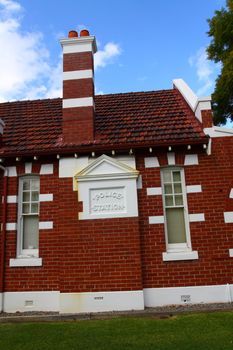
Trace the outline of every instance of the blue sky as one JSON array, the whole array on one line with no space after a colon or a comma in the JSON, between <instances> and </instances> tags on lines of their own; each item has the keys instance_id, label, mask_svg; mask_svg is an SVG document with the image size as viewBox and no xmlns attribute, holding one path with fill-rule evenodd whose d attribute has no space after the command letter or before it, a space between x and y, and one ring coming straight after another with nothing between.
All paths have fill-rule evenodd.
<instances>
[{"instance_id":1,"label":"blue sky","mask_svg":"<svg viewBox=\"0 0 233 350\"><path fill-rule=\"evenodd\" d=\"M96 69L95 73L97 93L114 93L118 92L154 90L172 88L172 79L183 78L198 95L204 96L209 95L213 92L215 80L219 70L218 66L206 59L205 49L211 39L207 35L208 27L207 18L211 18L216 10L225 5L225 0L116 0L92 0L86 1L64 0L0 0L0 45L1 49L0 62L0 101L19 99L28 99L54 97L61 95L61 49L58 38L65 37L70 29L80 30L85 27L96 37L99 51L96 57Z\"/></svg>"}]
</instances>

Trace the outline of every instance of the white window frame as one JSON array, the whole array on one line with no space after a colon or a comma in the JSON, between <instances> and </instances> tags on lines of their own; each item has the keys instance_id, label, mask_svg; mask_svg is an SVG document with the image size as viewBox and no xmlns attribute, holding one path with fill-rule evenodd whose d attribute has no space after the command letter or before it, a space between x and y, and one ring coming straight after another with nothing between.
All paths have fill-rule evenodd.
<instances>
[{"instance_id":1,"label":"white window frame","mask_svg":"<svg viewBox=\"0 0 233 350\"><path fill-rule=\"evenodd\" d=\"M161 172L162 193L163 201L164 221L165 231L166 247L166 251L171 253L188 252L192 251L191 240L189 223L188 208L186 190L184 171L185 170L181 167L173 166L162 167ZM170 207L171 208L184 208L184 219L185 227L186 239L186 243L168 243L168 232L167 225L166 208L169 208L169 206L166 206L165 201L165 195L164 186L163 173L165 170L176 171L180 171L181 177L182 196L183 198L183 205Z\"/></svg>"},{"instance_id":2,"label":"white window frame","mask_svg":"<svg viewBox=\"0 0 233 350\"><path fill-rule=\"evenodd\" d=\"M23 215L22 211L23 197L23 182L25 179L30 180L38 180L39 184L39 188L38 192L40 193L40 177L37 175L24 175L20 177L19 178L18 199L18 210L17 231L17 258L38 258L39 254L39 249L23 249L23 228L22 221ZM38 214L34 214L38 216L38 221L39 223L40 204L39 197L38 200ZM38 227L38 232L39 230L39 225Z\"/></svg>"}]
</instances>

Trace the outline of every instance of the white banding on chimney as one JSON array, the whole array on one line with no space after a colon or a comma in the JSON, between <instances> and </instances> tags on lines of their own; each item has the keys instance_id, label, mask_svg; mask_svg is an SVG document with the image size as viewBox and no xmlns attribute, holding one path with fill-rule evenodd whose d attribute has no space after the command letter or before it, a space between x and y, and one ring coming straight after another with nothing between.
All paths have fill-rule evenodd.
<instances>
[{"instance_id":1,"label":"white banding on chimney","mask_svg":"<svg viewBox=\"0 0 233 350\"><path fill-rule=\"evenodd\" d=\"M69 71L63 72L63 80L70 80L79 79L94 78L94 75L92 70L90 69L86 69L88 70L83 70Z\"/></svg>"},{"instance_id":2,"label":"white banding on chimney","mask_svg":"<svg viewBox=\"0 0 233 350\"><path fill-rule=\"evenodd\" d=\"M63 52L64 54L71 53L88 52L92 51L91 52L95 53L97 50L95 39L93 36L84 37L74 38L69 38L61 39L60 42L63 48Z\"/></svg>"},{"instance_id":3,"label":"white banding on chimney","mask_svg":"<svg viewBox=\"0 0 233 350\"><path fill-rule=\"evenodd\" d=\"M94 106L94 101L93 97L86 97L82 98L78 98L68 99L63 99L63 108L83 107Z\"/></svg>"}]
</instances>

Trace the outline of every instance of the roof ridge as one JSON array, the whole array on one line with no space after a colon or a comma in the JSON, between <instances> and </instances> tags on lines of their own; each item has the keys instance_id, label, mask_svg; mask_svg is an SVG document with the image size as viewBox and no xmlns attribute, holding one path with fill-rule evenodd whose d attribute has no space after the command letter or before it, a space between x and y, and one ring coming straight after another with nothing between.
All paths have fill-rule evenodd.
<instances>
[{"instance_id":1,"label":"roof ridge","mask_svg":"<svg viewBox=\"0 0 233 350\"><path fill-rule=\"evenodd\" d=\"M25 100L20 100L8 101L0 102L0 106L4 104L7 105L5 104L9 104L18 103L16 104L23 103L31 103L36 102L47 101L62 100L62 98L61 97L57 97L55 98L47 98L41 99Z\"/></svg>"},{"instance_id":2,"label":"roof ridge","mask_svg":"<svg viewBox=\"0 0 233 350\"><path fill-rule=\"evenodd\" d=\"M125 95L136 94L143 94L158 93L171 91L175 91L176 90L172 88L170 89L164 89L156 90L140 91L133 91L127 92L115 93L103 94L99 94L95 95L95 97L110 96L114 96L112 95L117 96Z\"/></svg>"}]
</instances>

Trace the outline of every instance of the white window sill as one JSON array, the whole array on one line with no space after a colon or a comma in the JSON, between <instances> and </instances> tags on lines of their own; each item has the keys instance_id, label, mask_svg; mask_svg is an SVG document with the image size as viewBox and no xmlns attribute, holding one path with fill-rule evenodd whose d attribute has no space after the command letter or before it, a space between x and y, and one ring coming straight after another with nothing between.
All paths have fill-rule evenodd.
<instances>
[{"instance_id":1,"label":"white window sill","mask_svg":"<svg viewBox=\"0 0 233 350\"><path fill-rule=\"evenodd\" d=\"M163 255L163 261L173 261L190 260L196 260L200 257L198 257L198 252L196 251L190 251L186 252L184 251L182 252L164 252Z\"/></svg>"},{"instance_id":2,"label":"white window sill","mask_svg":"<svg viewBox=\"0 0 233 350\"><path fill-rule=\"evenodd\" d=\"M9 267L27 267L42 266L42 258L28 258L24 257L26 258L22 258L10 259Z\"/></svg>"}]
</instances>

